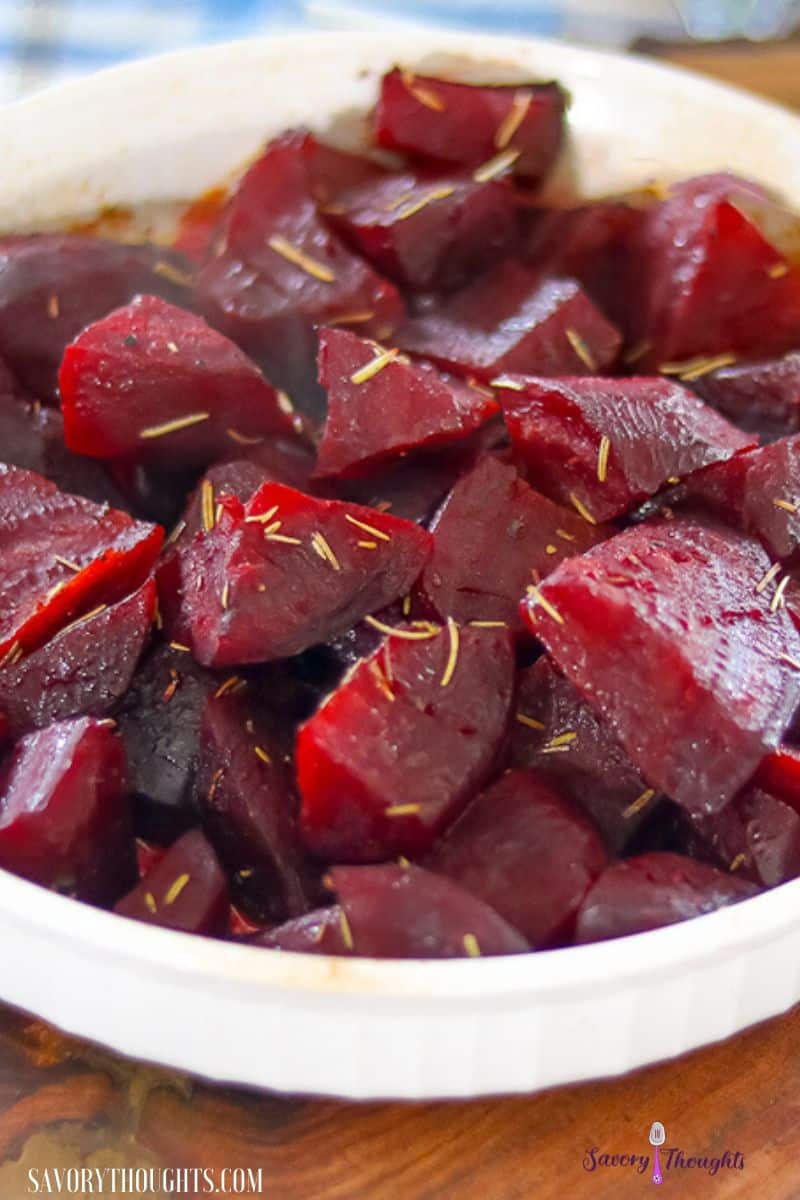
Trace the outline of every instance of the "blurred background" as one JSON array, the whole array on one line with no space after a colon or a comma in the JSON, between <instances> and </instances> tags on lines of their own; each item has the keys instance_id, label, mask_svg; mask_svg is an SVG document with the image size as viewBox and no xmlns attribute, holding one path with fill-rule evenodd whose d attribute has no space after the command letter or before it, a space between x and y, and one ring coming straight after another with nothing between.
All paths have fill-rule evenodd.
<instances>
[{"instance_id":1,"label":"blurred background","mask_svg":"<svg viewBox=\"0 0 800 1200\"><path fill-rule=\"evenodd\" d=\"M538 34L618 47L631 45L678 58L684 53L699 60L720 42L732 56L732 75L736 77L736 53L741 46L772 42L778 45L800 29L800 0L499 0L331 0L0 0L0 102L10 101L63 78L95 70L129 59L189 46L259 34L282 34L304 28L362 30L418 24L497 32ZM794 58L789 65L800 89L800 67ZM767 66L764 73L767 84L774 68Z\"/></svg>"}]
</instances>

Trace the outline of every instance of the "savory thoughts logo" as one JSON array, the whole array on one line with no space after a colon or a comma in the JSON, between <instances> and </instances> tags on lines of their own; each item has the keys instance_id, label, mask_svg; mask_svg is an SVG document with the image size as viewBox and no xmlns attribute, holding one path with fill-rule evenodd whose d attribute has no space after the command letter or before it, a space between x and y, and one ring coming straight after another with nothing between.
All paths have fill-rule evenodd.
<instances>
[{"instance_id":1,"label":"savory thoughts logo","mask_svg":"<svg viewBox=\"0 0 800 1200\"><path fill-rule=\"evenodd\" d=\"M713 1177L723 1170L743 1170L746 1164L742 1152L725 1149L722 1153L713 1155L692 1155L680 1146L666 1146L666 1127L660 1122L655 1120L650 1127L648 1139L653 1153L607 1151L597 1146L588 1147L583 1158L584 1171L591 1172L601 1169L625 1169L643 1176L649 1172L653 1184L662 1185L666 1176L679 1174L685 1171L702 1171Z\"/></svg>"}]
</instances>

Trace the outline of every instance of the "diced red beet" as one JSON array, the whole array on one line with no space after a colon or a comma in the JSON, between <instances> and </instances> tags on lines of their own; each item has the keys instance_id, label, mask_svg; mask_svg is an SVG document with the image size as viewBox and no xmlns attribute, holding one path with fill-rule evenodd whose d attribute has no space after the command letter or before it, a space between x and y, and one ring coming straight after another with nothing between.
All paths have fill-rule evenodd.
<instances>
[{"instance_id":1,"label":"diced red beet","mask_svg":"<svg viewBox=\"0 0 800 1200\"><path fill-rule=\"evenodd\" d=\"M455 288L461 285L511 251L519 238L515 193L506 180L477 181L467 174L431 175L393 172L382 175L340 196L327 218L344 239L379 271L403 287L423 291Z\"/></svg>"},{"instance_id":2,"label":"diced red beet","mask_svg":"<svg viewBox=\"0 0 800 1200\"><path fill-rule=\"evenodd\" d=\"M532 483L554 499L566 504L578 502L598 520L607 520L624 513L677 478L754 445L756 440L740 431L680 384L659 378L611 379L584 378L558 379L510 377L514 390L501 389L504 413L514 448L527 468Z\"/></svg>"},{"instance_id":3,"label":"diced red beet","mask_svg":"<svg viewBox=\"0 0 800 1200\"><path fill-rule=\"evenodd\" d=\"M192 313L152 296L138 296L133 302L88 327L67 347L59 374L66 443L71 450L94 457L171 465L204 466L233 446L255 443L274 434L292 432L292 423L274 388L266 381L257 367L236 345Z\"/></svg>"},{"instance_id":4,"label":"diced red beet","mask_svg":"<svg viewBox=\"0 0 800 1200\"><path fill-rule=\"evenodd\" d=\"M458 958L520 953L530 949L523 936L490 907L449 879L418 867L387 864L378 866L334 867L329 874L345 918L345 943L358 955L377 958Z\"/></svg>"},{"instance_id":5,"label":"diced red beet","mask_svg":"<svg viewBox=\"0 0 800 1200\"><path fill-rule=\"evenodd\" d=\"M622 341L619 334L573 279L545 279L515 262L507 261L418 317L412 317L399 329L394 341L403 349L431 360L441 368L489 382L507 373L565 376L603 371L614 364Z\"/></svg>"},{"instance_id":6,"label":"diced red beet","mask_svg":"<svg viewBox=\"0 0 800 1200\"><path fill-rule=\"evenodd\" d=\"M341 907L337 904L327 908L314 910L249 939L250 943L261 947L288 951L345 956L353 954L353 948L346 940L347 935L352 939L349 927L345 925Z\"/></svg>"},{"instance_id":7,"label":"diced red beet","mask_svg":"<svg viewBox=\"0 0 800 1200\"><path fill-rule=\"evenodd\" d=\"M434 537L434 552L420 579L419 590L424 601L442 618L450 616L462 624L474 620L501 621L519 635L524 629L518 604L531 580L543 578L565 558L580 553L610 532L593 526L527 486L515 469L489 454L457 482L430 527Z\"/></svg>"},{"instance_id":8,"label":"diced red beet","mask_svg":"<svg viewBox=\"0 0 800 1200\"><path fill-rule=\"evenodd\" d=\"M89 718L51 725L20 740L0 779L0 866L25 878L92 903L111 903L136 880L136 859L126 791L125 756L122 742L106 723Z\"/></svg>"},{"instance_id":9,"label":"diced red beet","mask_svg":"<svg viewBox=\"0 0 800 1200\"><path fill-rule=\"evenodd\" d=\"M212 530L199 533L188 549L178 555L165 587L178 586L184 601L175 627L179 637L187 636L199 661L212 667L285 658L344 632L359 620L406 594L420 573L430 553L431 537L418 526L360 506L316 499L280 484L266 483L245 506L232 497L220 499L220 516Z\"/></svg>"},{"instance_id":10,"label":"diced red beet","mask_svg":"<svg viewBox=\"0 0 800 1200\"><path fill-rule=\"evenodd\" d=\"M770 441L800 431L800 353L795 352L780 358L729 365L703 375L691 384L707 403L712 405L741 428L760 435L763 440Z\"/></svg>"},{"instance_id":11,"label":"diced red beet","mask_svg":"<svg viewBox=\"0 0 800 1200\"><path fill-rule=\"evenodd\" d=\"M379 146L404 151L417 158L478 168L502 152L508 152L515 173L531 182L540 182L553 166L562 144L567 95L555 81L510 85L474 85L419 75L397 68L383 76L379 101L374 116L374 133Z\"/></svg>"},{"instance_id":12,"label":"diced red beet","mask_svg":"<svg viewBox=\"0 0 800 1200\"><path fill-rule=\"evenodd\" d=\"M758 788L747 788L718 814L693 818L693 824L698 835L708 847L714 858L726 869L740 877L751 880L766 887L776 886L800 875L800 814L782 799Z\"/></svg>"},{"instance_id":13,"label":"diced red beet","mask_svg":"<svg viewBox=\"0 0 800 1200\"><path fill-rule=\"evenodd\" d=\"M159 246L125 244L82 235L58 233L8 237L0 241L0 352L23 384L44 400L57 398L57 375L65 347L82 329L143 291L177 300L184 295L190 280L183 257Z\"/></svg>"},{"instance_id":14,"label":"diced red beet","mask_svg":"<svg viewBox=\"0 0 800 1200\"><path fill-rule=\"evenodd\" d=\"M634 765L606 722L600 718L572 684L556 670L546 655L518 676L516 720L512 723L509 758L513 767L531 767L560 792L581 806L600 829L611 852L618 855L662 802Z\"/></svg>"},{"instance_id":15,"label":"diced red beet","mask_svg":"<svg viewBox=\"0 0 800 1200\"><path fill-rule=\"evenodd\" d=\"M513 692L513 657L510 639L504 630L449 627L399 627L373 655L359 663L298 733L296 752L298 781L302 799L301 821L306 843L315 855L329 861L378 861L399 854L421 854L459 813L486 780L505 736Z\"/></svg>"},{"instance_id":16,"label":"diced red beet","mask_svg":"<svg viewBox=\"0 0 800 1200\"><path fill-rule=\"evenodd\" d=\"M120 915L147 923L185 932L211 936L223 934L227 926L228 910L228 892L226 878L212 847L199 830L192 830L182 836L171 846L160 860L133 889L116 904L114 911Z\"/></svg>"},{"instance_id":17,"label":"diced red beet","mask_svg":"<svg viewBox=\"0 0 800 1200\"><path fill-rule=\"evenodd\" d=\"M544 643L560 668L604 718L650 784L696 814L718 812L747 782L766 753L777 745L800 700L800 675L790 661L800 659L800 637L785 609L772 610L770 598L755 588L771 565L768 556L756 542L738 533L686 519L648 521L562 563L528 598L524 611L536 636Z\"/></svg>"},{"instance_id":18,"label":"diced red beet","mask_svg":"<svg viewBox=\"0 0 800 1200\"><path fill-rule=\"evenodd\" d=\"M244 348L266 368L268 376L300 402L316 352L315 326L369 314L359 328L368 335L387 337L402 316L403 306L395 287L383 279L328 229L318 214L314 196L315 181L308 167L305 135L289 133L271 143L241 181L226 208L216 240L216 250L198 275L197 302L213 324Z\"/></svg>"},{"instance_id":19,"label":"diced red beet","mask_svg":"<svg viewBox=\"0 0 800 1200\"><path fill-rule=\"evenodd\" d=\"M34 650L77 615L87 613L93 605L112 602L131 592L146 577L160 549L163 534L160 528L135 522L126 514L59 491L56 486L36 474L0 464L0 557L4 565L0 588L0 663L8 664L22 653Z\"/></svg>"},{"instance_id":20,"label":"diced red beet","mask_svg":"<svg viewBox=\"0 0 800 1200\"><path fill-rule=\"evenodd\" d=\"M392 352L344 330L324 330L320 337L319 378L328 395L328 415L316 465L316 476L341 476L361 473L386 460L420 449L445 444L468 436L498 412L498 404L489 390L440 373L428 363L413 363L402 357L387 358ZM371 374L372 363L380 368Z\"/></svg>"},{"instance_id":21,"label":"diced red beet","mask_svg":"<svg viewBox=\"0 0 800 1200\"><path fill-rule=\"evenodd\" d=\"M767 755L760 763L754 779L756 785L784 801L800 813L800 750L794 747L784 745Z\"/></svg>"},{"instance_id":22,"label":"diced red beet","mask_svg":"<svg viewBox=\"0 0 800 1200\"><path fill-rule=\"evenodd\" d=\"M237 900L248 913L274 922L306 912L314 898L314 884L301 847L296 822L297 802L288 765L268 726L239 695L217 694L207 700L203 715L198 793L208 836L238 886Z\"/></svg>"},{"instance_id":23,"label":"diced red beet","mask_svg":"<svg viewBox=\"0 0 800 1200\"><path fill-rule=\"evenodd\" d=\"M580 943L594 942L646 931L699 916L755 895L759 890L756 884L680 855L655 852L615 863L608 867L588 892L578 913L576 939Z\"/></svg>"},{"instance_id":24,"label":"diced red beet","mask_svg":"<svg viewBox=\"0 0 800 1200\"><path fill-rule=\"evenodd\" d=\"M156 584L151 578L130 596L59 633L49 642L15 664L0 669L0 708L5 714L14 737L75 715L101 716L110 711L127 691L151 630L156 610Z\"/></svg>"},{"instance_id":25,"label":"diced red beet","mask_svg":"<svg viewBox=\"0 0 800 1200\"><path fill-rule=\"evenodd\" d=\"M607 854L597 829L574 803L561 796L533 771L511 771L476 798L426 857L423 865L448 877L489 905L525 936L535 949L570 941L575 916L587 890L607 864Z\"/></svg>"}]
</instances>

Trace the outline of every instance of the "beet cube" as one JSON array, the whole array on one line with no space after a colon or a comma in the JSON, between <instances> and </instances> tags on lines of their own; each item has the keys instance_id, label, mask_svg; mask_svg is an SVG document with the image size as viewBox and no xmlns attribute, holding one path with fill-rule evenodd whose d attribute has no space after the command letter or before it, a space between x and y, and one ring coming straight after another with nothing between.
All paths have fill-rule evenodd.
<instances>
[{"instance_id":1,"label":"beet cube","mask_svg":"<svg viewBox=\"0 0 800 1200\"><path fill-rule=\"evenodd\" d=\"M553 166L562 144L567 95L556 82L482 86L423 76L397 67L383 76L379 101L374 114L374 133L379 146L406 152L421 159L478 168L502 152L507 152L515 173L532 183L541 181Z\"/></svg>"},{"instance_id":2,"label":"beet cube","mask_svg":"<svg viewBox=\"0 0 800 1200\"><path fill-rule=\"evenodd\" d=\"M301 820L306 843L316 856L331 861L379 861L399 853L416 854L426 850L484 783L494 763L506 731L513 692L513 656L509 636L504 630L429 626L398 626L375 653L359 663L298 733L296 752L298 781L302 799Z\"/></svg>"},{"instance_id":3,"label":"beet cube","mask_svg":"<svg viewBox=\"0 0 800 1200\"><path fill-rule=\"evenodd\" d=\"M707 403L712 405L742 429L759 434L763 440L770 441L800 431L800 353L795 352L780 358L729 365L703 375L691 384Z\"/></svg>"},{"instance_id":4,"label":"beet cube","mask_svg":"<svg viewBox=\"0 0 800 1200\"><path fill-rule=\"evenodd\" d=\"M573 279L546 279L516 263L507 261L423 314L408 320L398 332L395 341L403 349L431 360L441 368L489 382L508 373L557 376L593 373L612 367L622 342L619 334Z\"/></svg>"},{"instance_id":5,"label":"beet cube","mask_svg":"<svg viewBox=\"0 0 800 1200\"><path fill-rule=\"evenodd\" d=\"M656 852L611 864L590 889L582 904L577 921L576 941L580 943L595 942L645 931L700 916L752 896L759 891L756 884L677 854Z\"/></svg>"},{"instance_id":6,"label":"beet cube","mask_svg":"<svg viewBox=\"0 0 800 1200\"><path fill-rule=\"evenodd\" d=\"M458 958L520 953L530 949L524 937L483 901L466 891L451 880L415 866L380 865L353 867L334 867L330 873L331 884L337 893L345 921L345 941L357 955L378 958Z\"/></svg>"},{"instance_id":7,"label":"beet cube","mask_svg":"<svg viewBox=\"0 0 800 1200\"><path fill-rule=\"evenodd\" d=\"M333 905L327 908L314 910L249 939L250 944L278 950L344 956L353 954L352 935L339 905Z\"/></svg>"},{"instance_id":8,"label":"beet cube","mask_svg":"<svg viewBox=\"0 0 800 1200\"><path fill-rule=\"evenodd\" d=\"M225 877L213 849L199 830L192 830L177 840L137 886L116 904L115 912L126 917L171 929L203 935L221 936L227 927L228 909L228 891Z\"/></svg>"},{"instance_id":9,"label":"beet cube","mask_svg":"<svg viewBox=\"0 0 800 1200\"><path fill-rule=\"evenodd\" d=\"M754 439L738 430L681 385L659 378L613 379L579 378L555 380L513 377L514 390L501 390L504 412L514 448L524 463L533 484L555 500L582 506L599 521L623 514L669 482L754 444Z\"/></svg>"},{"instance_id":10,"label":"beet cube","mask_svg":"<svg viewBox=\"0 0 800 1200\"><path fill-rule=\"evenodd\" d=\"M732 873L766 887L776 886L800 875L800 814L781 798L755 787L741 793L719 813L693 819L694 830L707 847L711 856Z\"/></svg>"},{"instance_id":11,"label":"beet cube","mask_svg":"<svg viewBox=\"0 0 800 1200\"><path fill-rule=\"evenodd\" d=\"M328 395L328 414L316 468L316 476L341 476L364 472L379 463L420 448L432 447L468 436L499 411L497 403L490 391L442 374L428 363L413 363L351 333L336 329L323 331L320 339L319 378Z\"/></svg>"},{"instance_id":12,"label":"beet cube","mask_svg":"<svg viewBox=\"0 0 800 1200\"><path fill-rule=\"evenodd\" d=\"M530 625L564 673L606 721L651 785L695 813L718 812L747 782L766 752L778 744L800 698L800 674L790 663L800 659L800 637L785 609L772 607L769 597L755 589L771 563L759 544L740 534L689 520L656 520L634 527L558 567L528 598L524 606Z\"/></svg>"},{"instance_id":13,"label":"beet cube","mask_svg":"<svg viewBox=\"0 0 800 1200\"><path fill-rule=\"evenodd\" d=\"M0 778L0 866L18 875L90 903L110 904L136 880L136 860L126 792L125 755L121 740L105 722L86 718L55 724L21 739Z\"/></svg>"}]
</instances>

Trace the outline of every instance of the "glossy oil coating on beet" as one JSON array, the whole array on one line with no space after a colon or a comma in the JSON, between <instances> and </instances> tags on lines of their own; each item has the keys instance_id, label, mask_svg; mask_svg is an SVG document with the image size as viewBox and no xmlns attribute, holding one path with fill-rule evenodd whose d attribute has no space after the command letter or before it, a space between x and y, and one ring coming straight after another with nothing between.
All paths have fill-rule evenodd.
<instances>
[{"instance_id":1,"label":"glossy oil coating on beet","mask_svg":"<svg viewBox=\"0 0 800 1200\"><path fill-rule=\"evenodd\" d=\"M397 68L384 75L374 118L374 131L377 142L386 148L405 151L420 159L478 168L502 152L508 153L509 167L532 183L542 180L556 160L562 141L567 95L556 82L509 85L479 86L420 75Z\"/></svg>"},{"instance_id":2,"label":"glossy oil coating on beet","mask_svg":"<svg viewBox=\"0 0 800 1200\"><path fill-rule=\"evenodd\" d=\"M442 368L489 382L507 373L534 374L557 376L596 373L612 366L620 349L621 336L573 279L545 279L519 264L509 260L401 327L394 341L403 349L431 360Z\"/></svg>"},{"instance_id":3,"label":"glossy oil coating on beet","mask_svg":"<svg viewBox=\"0 0 800 1200\"><path fill-rule=\"evenodd\" d=\"M379 958L458 958L520 953L529 948L524 937L483 901L463 889L451 880L415 866L381 865L333 868L330 873L331 884L338 895L346 924L345 940L358 955Z\"/></svg>"},{"instance_id":4,"label":"glossy oil coating on beet","mask_svg":"<svg viewBox=\"0 0 800 1200\"><path fill-rule=\"evenodd\" d=\"M442 445L468 436L498 412L498 404L489 390L443 374L429 364L413 362L349 332L335 329L323 331L320 339L319 378L328 396L328 412L316 468L317 477L343 476L373 469L380 463L418 449Z\"/></svg>"},{"instance_id":5,"label":"glossy oil coating on beet","mask_svg":"<svg viewBox=\"0 0 800 1200\"><path fill-rule=\"evenodd\" d=\"M163 535L161 528L136 522L126 514L62 492L40 475L0 464L0 559L4 565L0 585L0 663L11 665L22 653L35 649L76 616L123 597L140 584L149 571L159 551Z\"/></svg>"},{"instance_id":6,"label":"glossy oil coating on beet","mask_svg":"<svg viewBox=\"0 0 800 1200\"><path fill-rule=\"evenodd\" d=\"M136 879L136 864L126 791L125 753L118 735L105 723L87 717L50 726L21 739L0 777L0 866L25 878L92 903L113 903Z\"/></svg>"},{"instance_id":7,"label":"glossy oil coating on beet","mask_svg":"<svg viewBox=\"0 0 800 1200\"><path fill-rule=\"evenodd\" d=\"M654 787L695 813L720 811L751 777L765 753L779 743L800 699L800 674L791 660L800 661L800 637L785 609L774 605L758 584L770 567L770 559L756 541L721 527L680 519L651 521L630 529L576 558L565 561L528 598L524 609L531 626L559 666L609 724L635 764Z\"/></svg>"},{"instance_id":8,"label":"glossy oil coating on beet","mask_svg":"<svg viewBox=\"0 0 800 1200\"><path fill-rule=\"evenodd\" d=\"M250 938L250 943L264 948L319 954L330 954L340 956L352 955L354 951L351 933L339 905L333 905L323 909L317 909Z\"/></svg>"},{"instance_id":9,"label":"glossy oil coating on beet","mask_svg":"<svg viewBox=\"0 0 800 1200\"><path fill-rule=\"evenodd\" d=\"M659 378L611 379L579 378L555 380L515 377L516 390L500 390L504 413L514 449L525 464L532 483L563 505L578 502L598 520L607 520L623 514L670 482L696 469L727 458L735 452L754 445L753 440L679 384Z\"/></svg>"},{"instance_id":10,"label":"glossy oil coating on beet","mask_svg":"<svg viewBox=\"0 0 800 1200\"><path fill-rule=\"evenodd\" d=\"M144 877L137 886L117 903L114 911L123 916L171 929L208 936L221 936L226 929L228 914L228 892L226 878L212 848L200 831L192 830L178 839Z\"/></svg>"},{"instance_id":11,"label":"glossy oil coating on beet","mask_svg":"<svg viewBox=\"0 0 800 1200\"><path fill-rule=\"evenodd\" d=\"M696 917L750 897L760 890L754 883L677 854L656 852L616 863L609 866L589 891L578 914L576 941L582 943L600 941L646 931Z\"/></svg>"},{"instance_id":12,"label":"glossy oil coating on beet","mask_svg":"<svg viewBox=\"0 0 800 1200\"><path fill-rule=\"evenodd\" d=\"M0 668L0 708L5 714L14 737L70 717L85 714L101 716L109 712L127 691L152 628L156 610L156 584L151 578L130 596L67 628L17 663Z\"/></svg>"},{"instance_id":13,"label":"glossy oil coating on beet","mask_svg":"<svg viewBox=\"0 0 800 1200\"><path fill-rule=\"evenodd\" d=\"M475 799L424 860L427 867L454 880L467 891L486 902L526 937L535 949L571 940L573 920L588 888L607 865L607 855L599 832L574 803L560 795L534 771L511 771Z\"/></svg>"},{"instance_id":14,"label":"glossy oil coating on beet","mask_svg":"<svg viewBox=\"0 0 800 1200\"><path fill-rule=\"evenodd\" d=\"M0 351L22 383L43 399L55 400L57 393L57 373L65 347L83 328L131 299L137 293L150 292L179 302L190 282L186 261L175 252L151 245L130 245L82 235L57 233L4 238L0 243Z\"/></svg>"},{"instance_id":15,"label":"glossy oil coating on beet","mask_svg":"<svg viewBox=\"0 0 800 1200\"><path fill-rule=\"evenodd\" d=\"M776 886L800 875L800 813L782 799L757 787L751 787L741 793L718 814L693 818L694 831L708 849L710 857L732 873L766 887Z\"/></svg>"},{"instance_id":16,"label":"glossy oil coating on beet","mask_svg":"<svg viewBox=\"0 0 800 1200\"><path fill-rule=\"evenodd\" d=\"M378 861L399 853L412 854L423 852L485 782L505 735L513 693L513 656L509 636L505 630L450 627L400 626L373 655L359 663L297 734L296 761L302 802L301 819L305 840L314 854L329 861Z\"/></svg>"},{"instance_id":17,"label":"glossy oil coating on beet","mask_svg":"<svg viewBox=\"0 0 800 1200\"><path fill-rule=\"evenodd\" d=\"M516 709L509 747L510 764L516 767L529 767L585 810L601 832L611 852L618 855L662 802L634 765L606 722L598 715L573 684L556 670L548 656L542 656L533 666L521 671L518 678Z\"/></svg>"},{"instance_id":18,"label":"glossy oil coating on beet","mask_svg":"<svg viewBox=\"0 0 800 1200\"><path fill-rule=\"evenodd\" d=\"M712 405L742 429L759 434L764 441L770 441L800 431L800 353L794 352L779 358L724 366L695 380L692 385L707 403Z\"/></svg>"},{"instance_id":19,"label":"glossy oil coating on beet","mask_svg":"<svg viewBox=\"0 0 800 1200\"><path fill-rule=\"evenodd\" d=\"M286 658L348 630L355 622L406 594L424 566L430 552L430 536L418 526L366 508L335 501L321 501L279 484L264 484L245 506L233 498L222 498L214 529L197 534L190 547L176 558L183 602L176 628L179 636L187 635L199 661L212 667Z\"/></svg>"},{"instance_id":20,"label":"glossy oil coating on beet","mask_svg":"<svg viewBox=\"0 0 800 1200\"><path fill-rule=\"evenodd\" d=\"M565 558L580 553L608 535L609 531L591 525L571 510L565 510L528 486L514 468L489 454L458 481L430 526L434 539L433 554L420 580L419 591L424 600L442 619L450 616L462 624L474 620L501 621L517 634L525 628L519 613L519 602L532 580L543 578Z\"/></svg>"}]
</instances>

